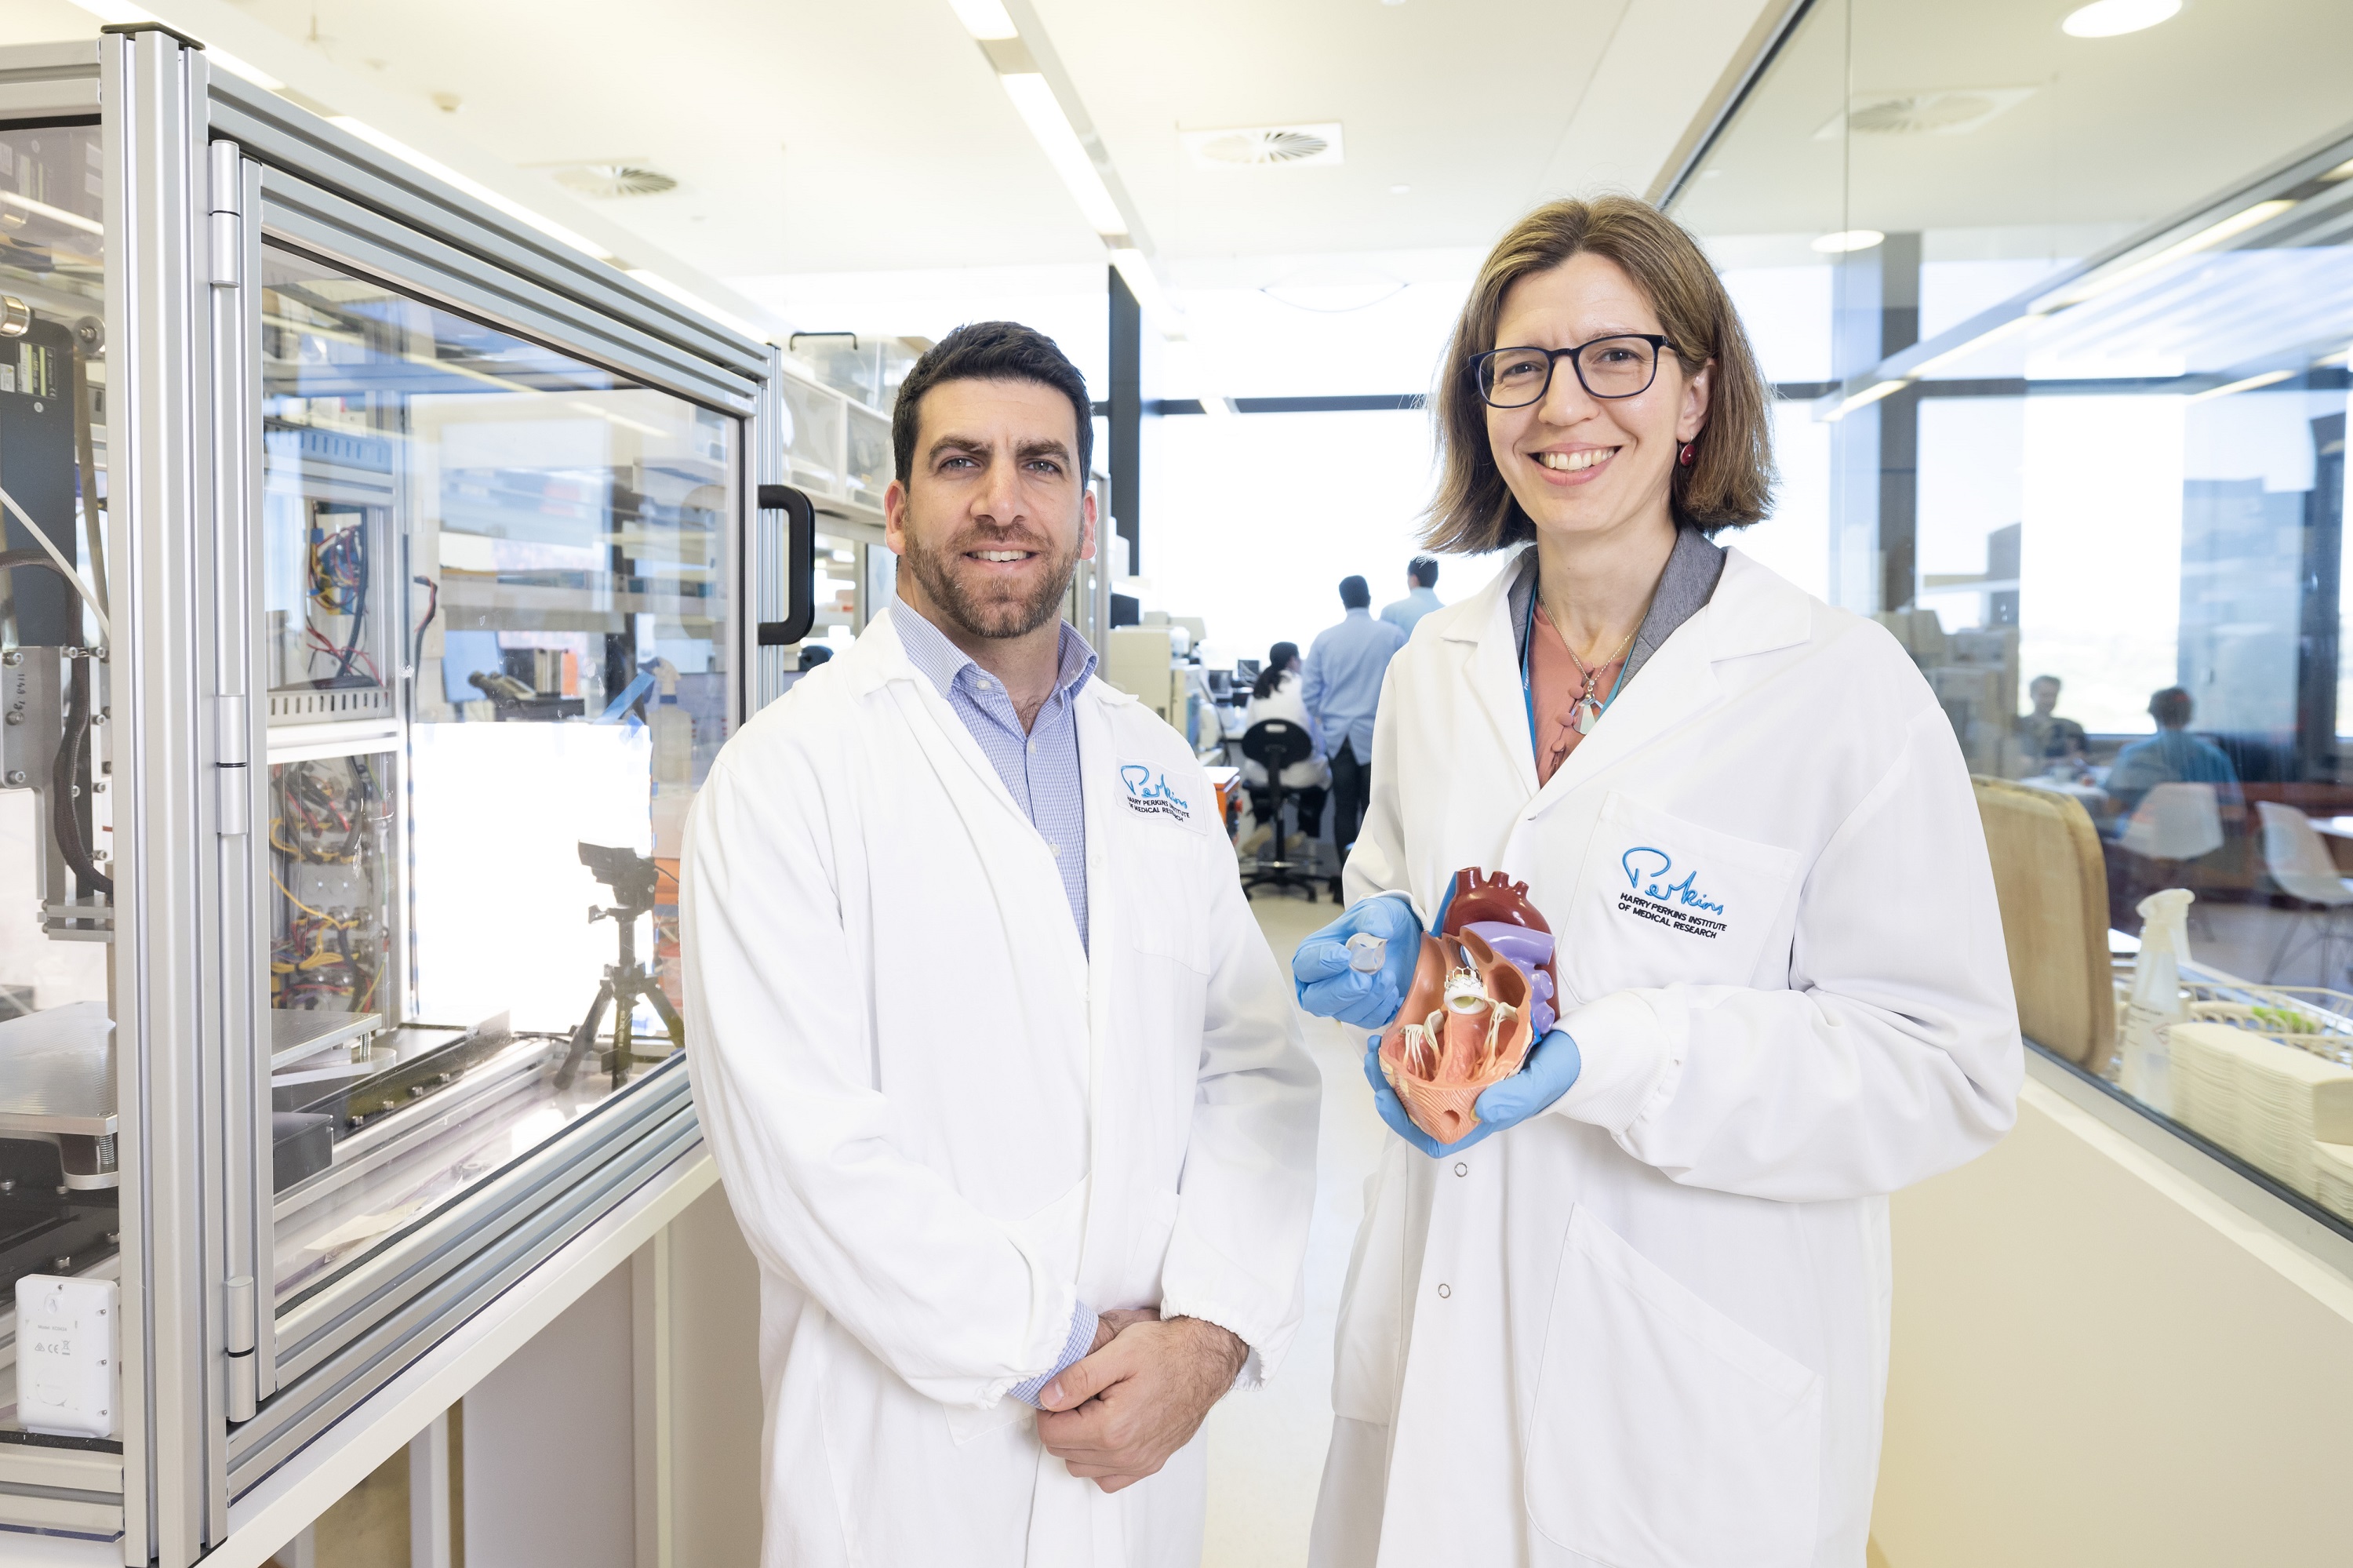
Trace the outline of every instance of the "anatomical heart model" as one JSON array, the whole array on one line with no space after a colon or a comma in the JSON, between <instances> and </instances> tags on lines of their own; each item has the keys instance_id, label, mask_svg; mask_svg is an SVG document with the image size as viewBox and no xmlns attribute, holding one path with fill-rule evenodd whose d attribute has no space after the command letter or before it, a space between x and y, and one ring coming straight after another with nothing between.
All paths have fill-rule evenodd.
<instances>
[{"instance_id":1,"label":"anatomical heart model","mask_svg":"<svg viewBox=\"0 0 2353 1568\"><path fill-rule=\"evenodd\" d=\"M1424 935L1413 982L1397 1019L1384 1034L1378 1056L1385 1075L1416 1125L1442 1143L1456 1142L1479 1125L1473 1105L1482 1090L1519 1072L1529 1050L1553 1025L1557 991L1553 933L1525 895L1526 885L1466 869L1458 872L1439 936Z\"/></svg>"}]
</instances>

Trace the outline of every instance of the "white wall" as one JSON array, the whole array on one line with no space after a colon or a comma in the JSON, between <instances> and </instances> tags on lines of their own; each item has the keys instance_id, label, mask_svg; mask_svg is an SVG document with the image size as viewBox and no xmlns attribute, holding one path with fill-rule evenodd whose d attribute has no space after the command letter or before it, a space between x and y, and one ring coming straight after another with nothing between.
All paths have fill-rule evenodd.
<instances>
[{"instance_id":1,"label":"white wall","mask_svg":"<svg viewBox=\"0 0 2353 1568\"><path fill-rule=\"evenodd\" d=\"M756 1265L741 1236L722 1189L714 1185L670 1225L673 1422L671 1467L673 1549L669 1561L678 1568L757 1568L762 1520L760 1471L763 1397L758 1367L759 1282Z\"/></svg>"},{"instance_id":2,"label":"white wall","mask_svg":"<svg viewBox=\"0 0 2353 1568\"><path fill-rule=\"evenodd\" d=\"M480 1568L636 1568L632 1303L629 1269L612 1272L465 1396L463 1418L465 1561Z\"/></svg>"},{"instance_id":3,"label":"white wall","mask_svg":"<svg viewBox=\"0 0 2353 1568\"><path fill-rule=\"evenodd\" d=\"M2072 1568L2108 1563L2156 1568L2348 1562L2343 1483L2353 1463L2353 1284L2050 1089L2030 1080L2016 1130L1985 1158L1894 1199L1895 1307L1885 1446L1872 1534L1888 1568Z\"/></svg>"}]
</instances>

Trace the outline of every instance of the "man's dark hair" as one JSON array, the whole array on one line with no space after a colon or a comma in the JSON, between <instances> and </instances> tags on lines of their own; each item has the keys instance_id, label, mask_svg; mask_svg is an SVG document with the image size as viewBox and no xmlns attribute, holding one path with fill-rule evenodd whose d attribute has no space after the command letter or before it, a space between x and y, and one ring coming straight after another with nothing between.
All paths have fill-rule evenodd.
<instances>
[{"instance_id":1,"label":"man's dark hair","mask_svg":"<svg viewBox=\"0 0 2353 1568\"><path fill-rule=\"evenodd\" d=\"M1071 403L1076 423L1078 482L1083 488L1090 473L1093 434L1092 406L1083 376L1051 338L1018 323L998 321L970 323L955 329L920 356L901 385L892 415L892 429L896 478L903 484L911 480L919 432L920 406L926 392L942 383L967 380L1027 381L1062 393Z\"/></svg>"},{"instance_id":2,"label":"man's dark hair","mask_svg":"<svg viewBox=\"0 0 2353 1568\"><path fill-rule=\"evenodd\" d=\"M1435 558L1428 556L1420 556L1413 558L1409 564L1409 577L1418 587L1424 588L1433 588L1438 578L1439 564Z\"/></svg>"},{"instance_id":3,"label":"man's dark hair","mask_svg":"<svg viewBox=\"0 0 2353 1568\"><path fill-rule=\"evenodd\" d=\"M2158 725L2168 729L2186 726L2192 715L2193 706L2190 694L2180 686L2170 686L2155 692L2150 699L2147 711Z\"/></svg>"},{"instance_id":4,"label":"man's dark hair","mask_svg":"<svg viewBox=\"0 0 2353 1568\"><path fill-rule=\"evenodd\" d=\"M1370 592L1366 579L1360 576L1352 576L1343 579L1339 586L1339 592L1345 608L1350 609L1368 608L1370 600Z\"/></svg>"}]
</instances>

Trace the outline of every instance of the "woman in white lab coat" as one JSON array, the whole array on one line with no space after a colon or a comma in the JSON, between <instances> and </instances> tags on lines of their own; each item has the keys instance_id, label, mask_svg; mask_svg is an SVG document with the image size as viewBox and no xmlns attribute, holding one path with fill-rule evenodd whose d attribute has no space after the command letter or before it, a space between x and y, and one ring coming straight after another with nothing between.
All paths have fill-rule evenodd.
<instances>
[{"instance_id":1,"label":"woman in white lab coat","mask_svg":"<svg viewBox=\"0 0 2353 1568\"><path fill-rule=\"evenodd\" d=\"M1509 872L1556 933L1559 1019L1519 1075L1482 1095L1472 1134L1442 1147L1409 1123L1368 1050L1367 1079L1394 1139L1373 1181L1340 1318L1332 1437L1310 1559L1318 1567L1607 1563L1615 1568L1861 1568L1877 1460L1891 1294L1886 1194L1983 1151L2011 1124L2022 1058L1990 874L1968 777L1947 718L1905 653L1873 621L1829 607L1709 535L1759 520L1769 502L1768 396L1729 299L1692 239L1646 204L1612 197L1541 207L1496 246L1461 316L1438 406L1444 474L1428 542L1458 552L1533 543L1484 592L1435 613L1390 666L1376 736L1372 810L1345 874L1353 906L1293 959L1303 1004L1368 1031L1389 1022L1458 868ZM1388 940L1381 970L1355 972L1341 944L1366 930Z\"/></svg>"},{"instance_id":2,"label":"woman in white lab coat","mask_svg":"<svg viewBox=\"0 0 2353 1568\"><path fill-rule=\"evenodd\" d=\"M1301 657L1296 643L1282 641L1271 646L1267 662L1253 684L1243 719L1244 732L1264 719L1282 719L1308 730L1315 744L1310 758L1282 768L1282 785L1295 797L1299 838L1312 834L1322 819L1330 780L1329 764L1313 717L1307 712L1302 694ZM1240 764L1243 781L1250 791L1256 812L1264 819L1271 804L1267 770L1262 765L1245 757ZM1248 854L1272 829L1263 819L1259 829L1242 842L1243 852Z\"/></svg>"}]
</instances>

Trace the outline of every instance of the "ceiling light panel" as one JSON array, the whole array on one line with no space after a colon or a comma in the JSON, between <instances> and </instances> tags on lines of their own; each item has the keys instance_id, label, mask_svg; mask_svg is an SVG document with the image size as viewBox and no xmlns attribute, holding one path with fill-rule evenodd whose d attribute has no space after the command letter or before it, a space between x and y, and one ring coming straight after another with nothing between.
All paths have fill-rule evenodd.
<instances>
[{"instance_id":1,"label":"ceiling light panel","mask_svg":"<svg viewBox=\"0 0 2353 1568\"><path fill-rule=\"evenodd\" d=\"M2182 0L2095 0L2069 13L2062 22L2062 30L2073 37L2090 38L2116 37L2143 30L2169 19L2180 11Z\"/></svg>"},{"instance_id":2,"label":"ceiling light panel","mask_svg":"<svg viewBox=\"0 0 2353 1568\"><path fill-rule=\"evenodd\" d=\"M1185 131L1178 137L1195 167L1221 169L1240 167L1269 168L1341 164L1345 160L1343 128L1340 122L1311 123Z\"/></svg>"},{"instance_id":3,"label":"ceiling light panel","mask_svg":"<svg viewBox=\"0 0 2353 1568\"><path fill-rule=\"evenodd\" d=\"M1000 0L949 0L949 5L970 35L976 39L983 41L1011 39L1018 37L1018 31Z\"/></svg>"},{"instance_id":4,"label":"ceiling light panel","mask_svg":"<svg viewBox=\"0 0 2353 1568\"><path fill-rule=\"evenodd\" d=\"M1129 226L1042 73L1001 74L998 80L1087 219L1099 234L1108 237L1125 233Z\"/></svg>"}]
</instances>

